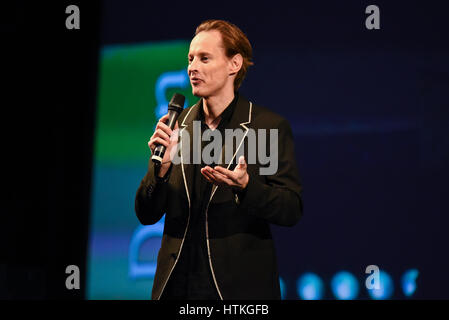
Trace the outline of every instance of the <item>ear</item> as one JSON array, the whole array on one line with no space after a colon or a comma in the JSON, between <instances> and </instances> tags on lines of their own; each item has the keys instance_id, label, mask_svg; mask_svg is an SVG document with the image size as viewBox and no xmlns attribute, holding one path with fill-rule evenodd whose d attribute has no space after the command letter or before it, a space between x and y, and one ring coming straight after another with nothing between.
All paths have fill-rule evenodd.
<instances>
[{"instance_id":1,"label":"ear","mask_svg":"<svg viewBox=\"0 0 449 320\"><path fill-rule=\"evenodd\" d=\"M239 53L237 53L230 59L229 64L229 75L233 75L238 73L242 66L243 62L243 58L241 54Z\"/></svg>"}]
</instances>

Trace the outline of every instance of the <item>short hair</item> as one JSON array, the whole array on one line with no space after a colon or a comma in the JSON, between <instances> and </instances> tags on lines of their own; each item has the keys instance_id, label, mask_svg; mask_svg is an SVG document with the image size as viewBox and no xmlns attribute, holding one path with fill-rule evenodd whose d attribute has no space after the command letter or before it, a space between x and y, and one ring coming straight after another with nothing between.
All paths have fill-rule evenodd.
<instances>
[{"instance_id":1,"label":"short hair","mask_svg":"<svg viewBox=\"0 0 449 320\"><path fill-rule=\"evenodd\" d=\"M221 20L207 20L203 22L196 28L195 35L203 31L217 30L221 34L226 56L230 58L239 53L243 56L243 61L242 66L234 80L234 90L238 90L246 74L249 67L254 64L251 60L252 58L252 47L246 35L235 25L227 21Z\"/></svg>"}]
</instances>

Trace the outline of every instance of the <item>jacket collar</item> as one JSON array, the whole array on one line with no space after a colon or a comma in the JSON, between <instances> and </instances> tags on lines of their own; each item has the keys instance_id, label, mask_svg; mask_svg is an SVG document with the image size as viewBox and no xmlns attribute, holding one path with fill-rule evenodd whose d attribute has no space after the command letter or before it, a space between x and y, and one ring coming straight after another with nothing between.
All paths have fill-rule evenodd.
<instances>
[{"instance_id":1,"label":"jacket collar","mask_svg":"<svg viewBox=\"0 0 449 320\"><path fill-rule=\"evenodd\" d=\"M234 129L237 128L242 127L243 129L247 129L245 125L251 123L251 109L250 102L246 98L239 94L236 106L232 116L227 126L225 127ZM202 105L203 97L197 103L190 108L187 114L184 118L181 124L181 130L185 127L190 126L194 120L198 119L199 112Z\"/></svg>"}]
</instances>

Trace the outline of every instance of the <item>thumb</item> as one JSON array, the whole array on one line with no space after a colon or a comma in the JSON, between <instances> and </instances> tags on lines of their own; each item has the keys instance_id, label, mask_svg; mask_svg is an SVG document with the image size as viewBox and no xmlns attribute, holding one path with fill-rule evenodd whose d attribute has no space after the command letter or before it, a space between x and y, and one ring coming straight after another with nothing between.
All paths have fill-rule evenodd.
<instances>
[{"instance_id":1,"label":"thumb","mask_svg":"<svg viewBox=\"0 0 449 320\"><path fill-rule=\"evenodd\" d=\"M239 157L239 168L244 169L246 169L247 164L246 163L244 156L243 155Z\"/></svg>"},{"instance_id":2,"label":"thumb","mask_svg":"<svg viewBox=\"0 0 449 320\"><path fill-rule=\"evenodd\" d=\"M172 131L172 135L170 137L170 142L174 141L176 142L178 141L179 133L179 128L177 128Z\"/></svg>"}]
</instances>

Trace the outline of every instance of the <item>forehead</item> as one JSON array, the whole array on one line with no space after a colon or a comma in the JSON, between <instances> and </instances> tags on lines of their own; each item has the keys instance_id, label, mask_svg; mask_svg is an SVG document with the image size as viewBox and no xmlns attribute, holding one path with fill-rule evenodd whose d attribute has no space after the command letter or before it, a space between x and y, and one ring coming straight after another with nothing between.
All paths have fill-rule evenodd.
<instances>
[{"instance_id":1,"label":"forehead","mask_svg":"<svg viewBox=\"0 0 449 320\"><path fill-rule=\"evenodd\" d=\"M211 30L209 31L203 31L197 34L191 41L189 50L189 54L196 54L206 52L212 53L216 53L221 51L224 52L224 49L222 44L222 40L221 33L216 30Z\"/></svg>"}]
</instances>

